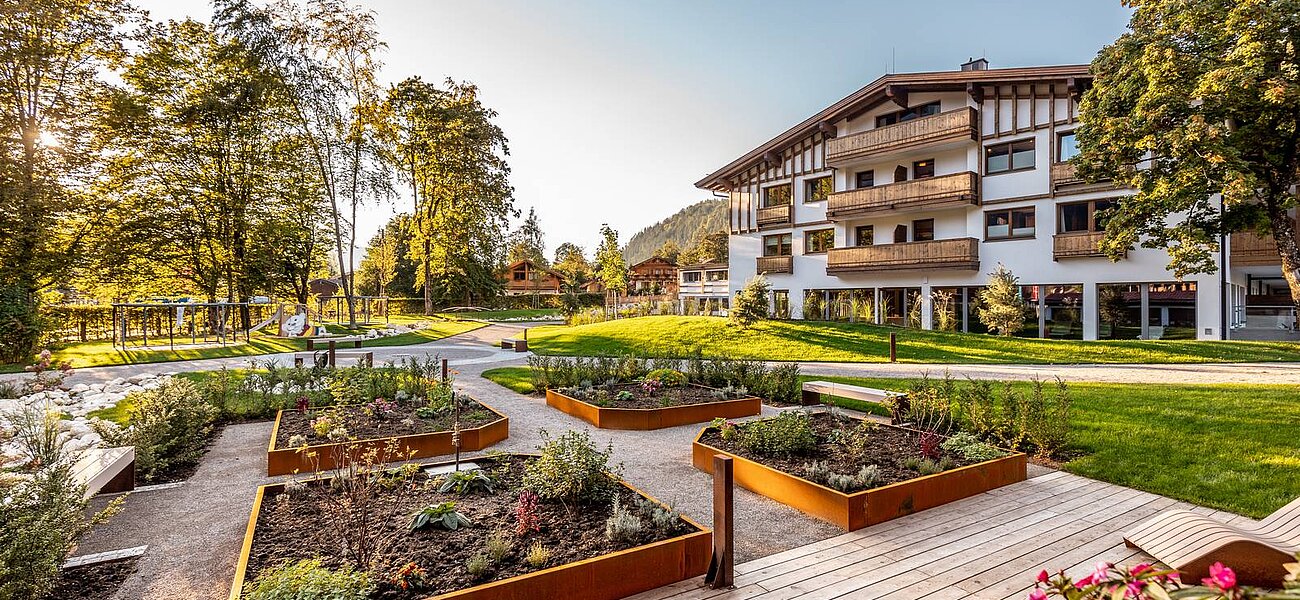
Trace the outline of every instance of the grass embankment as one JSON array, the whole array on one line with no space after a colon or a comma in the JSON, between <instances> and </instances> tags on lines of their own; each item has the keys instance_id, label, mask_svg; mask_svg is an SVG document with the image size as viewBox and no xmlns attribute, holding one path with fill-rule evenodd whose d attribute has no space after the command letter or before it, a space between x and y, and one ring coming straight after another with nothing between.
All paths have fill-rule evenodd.
<instances>
[{"instance_id":1,"label":"grass embankment","mask_svg":"<svg viewBox=\"0 0 1300 600\"><path fill-rule=\"evenodd\" d=\"M129 364L142 364L201 359L249 356L301 351L306 350L307 340L300 338L281 338L254 333L249 341L211 347L170 349L164 348L139 349L131 348L114 348L110 341L100 341L71 344L54 351L54 362L70 361L74 368ZM422 344L482 327L484 324L471 321L433 320L427 328L409 333L363 341L363 347L384 347ZM342 335L360 334L368 329L385 327L382 323L352 330L338 326L326 326L331 334ZM22 365L0 365L0 373L22 371ZM177 344L188 342L178 338Z\"/></svg>"},{"instance_id":2,"label":"grass embankment","mask_svg":"<svg viewBox=\"0 0 1300 600\"><path fill-rule=\"evenodd\" d=\"M588 356L632 353L643 356L685 357L696 349L709 356L785 361L887 362L889 333L896 333L899 362L928 363L1024 363L1047 364L1093 363L1179 363L1300 361L1300 344L1289 342L1205 341L1187 340L1114 340L1090 341L1013 338L843 323L793 321L765 321L745 330L733 326L724 318L663 316L624 319L577 326L543 326L529 329L530 350L543 355Z\"/></svg>"},{"instance_id":3,"label":"grass embankment","mask_svg":"<svg viewBox=\"0 0 1300 600\"><path fill-rule=\"evenodd\" d=\"M1300 496L1300 439L1285 425L1300 422L1300 387L1279 385L1168 385L1072 382L1068 384L1072 401L1070 454L1078 457L1064 464L1066 470L1076 474L1201 505L1260 518ZM521 394L533 391L528 367L505 367L485 371L482 376ZM802 376L802 380L817 379L906 392L911 380L897 379ZM837 398L827 400L839 406L887 415L880 405ZM1029 393L1031 382L1012 382L1021 393Z\"/></svg>"}]
</instances>

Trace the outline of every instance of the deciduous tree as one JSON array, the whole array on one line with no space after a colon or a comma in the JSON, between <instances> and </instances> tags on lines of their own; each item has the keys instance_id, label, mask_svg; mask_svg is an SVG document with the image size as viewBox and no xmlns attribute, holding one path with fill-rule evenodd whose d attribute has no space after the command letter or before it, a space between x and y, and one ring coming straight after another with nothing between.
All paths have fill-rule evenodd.
<instances>
[{"instance_id":1,"label":"deciduous tree","mask_svg":"<svg viewBox=\"0 0 1300 600\"><path fill-rule=\"evenodd\" d=\"M609 227L607 223L601 226L601 241L596 251L595 259L597 272L597 276L603 284L606 290L613 294L615 305L617 305L620 294L627 291L628 283L628 267L624 258L618 242L618 232Z\"/></svg>"}]
</instances>

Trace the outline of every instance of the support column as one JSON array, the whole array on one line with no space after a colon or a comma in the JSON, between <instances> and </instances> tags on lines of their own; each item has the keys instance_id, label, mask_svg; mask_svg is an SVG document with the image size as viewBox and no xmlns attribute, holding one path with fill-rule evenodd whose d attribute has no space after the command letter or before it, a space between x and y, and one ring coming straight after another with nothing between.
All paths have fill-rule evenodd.
<instances>
[{"instance_id":1,"label":"support column","mask_svg":"<svg viewBox=\"0 0 1300 600\"><path fill-rule=\"evenodd\" d=\"M921 283L921 290L919 300L921 304L921 321L920 325L923 330L933 330L933 307L932 288L927 278Z\"/></svg>"},{"instance_id":2,"label":"support column","mask_svg":"<svg viewBox=\"0 0 1300 600\"><path fill-rule=\"evenodd\" d=\"M874 308L873 312L875 324L879 325L883 323L885 318L881 310L881 288L875 286L874 291Z\"/></svg>"},{"instance_id":3,"label":"support column","mask_svg":"<svg viewBox=\"0 0 1300 600\"><path fill-rule=\"evenodd\" d=\"M1097 340L1099 336L1099 304L1098 285L1094 283L1084 282L1083 287L1081 313L1081 319L1083 331L1083 339L1088 341Z\"/></svg>"},{"instance_id":4,"label":"support column","mask_svg":"<svg viewBox=\"0 0 1300 600\"><path fill-rule=\"evenodd\" d=\"M961 325L963 333L969 333L969 300L969 288L965 286L961 286L961 304L960 308L961 312Z\"/></svg>"},{"instance_id":5,"label":"support column","mask_svg":"<svg viewBox=\"0 0 1300 600\"><path fill-rule=\"evenodd\" d=\"M1139 284L1140 292L1140 335L1141 339L1146 340L1150 339L1149 334L1149 284L1144 283Z\"/></svg>"}]
</instances>

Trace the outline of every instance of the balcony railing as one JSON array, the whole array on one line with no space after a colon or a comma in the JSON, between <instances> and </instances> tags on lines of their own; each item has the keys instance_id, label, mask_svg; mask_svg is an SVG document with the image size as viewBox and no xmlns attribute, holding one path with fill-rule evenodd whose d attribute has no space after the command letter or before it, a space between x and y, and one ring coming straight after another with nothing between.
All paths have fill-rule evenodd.
<instances>
[{"instance_id":1,"label":"balcony railing","mask_svg":"<svg viewBox=\"0 0 1300 600\"><path fill-rule=\"evenodd\" d=\"M1053 258L1058 260L1063 258L1086 257L1098 257L1105 256L1097 247L1104 235L1104 232L1083 232L1081 233L1070 233L1058 234L1053 237Z\"/></svg>"},{"instance_id":2,"label":"balcony railing","mask_svg":"<svg viewBox=\"0 0 1300 600\"><path fill-rule=\"evenodd\" d=\"M773 227L792 224L792 210L793 208L791 204L757 208L757 223L759 227Z\"/></svg>"},{"instance_id":3,"label":"balcony railing","mask_svg":"<svg viewBox=\"0 0 1300 600\"><path fill-rule=\"evenodd\" d=\"M1233 266L1271 266L1280 264L1281 259L1276 247L1276 243L1271 236L1262 237L1251 231L1232 233L1230 241L1230 261Z\"/></svg>"},{"instance_id":4,"label":"balcony railing","mask_svg":"<svg viewBox=\"0 0 1300 600\"><path fill-rule=\"evenodd\" d=\"M757 272L770 274L777 273L792 273L792 256L773 256L769 257L757 257Z\"/></svg>"},{"instance_id":5,"label":"balcony railing","mask_svg":"<svg viewBox=\"0 0 1300 600\"><path fill-rule=\"evenodd\" d=\"M1066 193L1080 193L1105 189L1111 189L1119 187L1108 181L1090 183L1078 176L1075 165L1069 162L1057 162L1051 164L1050 173L1053 191L1059 194Z\"/></svg>"},{"instance_id":6,"label":"balcony railing","mask_svg":"<svg viewBox=\"0 0 1300 600\"><path fill-rule=\"evenodd\" d=\"M954 174L913 180L830 194L826 213L828 219L841 219L901 212L947 208L978 204L978 174L969 171Z\"/></svg>"},{"instance_id":7,"label":"balcony railing","mask_svg":"<svg viewBox=\"0 0 1300 600\"><path fill-rule=\"evenodd\" d=\"M865 158L875 155L916 149L958 141L970 141L978 138L978 113L974 108L966 107L869 130L859 133L829 140L826 150L826 162L833 163Z\"/></svg>"},{"instance_id":8,"label":"balcony railing","mask_svg":"<svg viewBox=\"0 0 1300 600\"><path fill-rule=\"evenodd\" d=\"M828 253L827 273L874 272L918 269L979 270L978 240L974 238L957 238L953 239L831 249Z\"/></svg>"}]
</instances>

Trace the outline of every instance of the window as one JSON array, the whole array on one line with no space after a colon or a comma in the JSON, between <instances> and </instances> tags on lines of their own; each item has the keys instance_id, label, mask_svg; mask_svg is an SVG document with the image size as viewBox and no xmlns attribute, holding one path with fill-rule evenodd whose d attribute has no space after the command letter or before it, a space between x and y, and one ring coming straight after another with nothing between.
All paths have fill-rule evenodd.
<instances>
[{"instance_id":1,"label":"window","mask_svg":"<svg viewBox=\"0 0 1300 600\"><path fill-rule=\"evenodd\" d=\"M1066 162L1079 153L1076 143L1075 132L1071 131L1058 134L1057 155L1057 162Z\"/></svg>"},{"instance_id":2,"label":"window","mask_svg":"<svg viewBox=\"0 0 1300 600\"><path fill-rule=\"evenodd\" d=\"M790 317L789 304L789 290L772 290L772 317L776 319L787 319Z\"/></svg>"},{"instance_id":3,"label":"window","mask_svg":"<svg viewBox=\"0 0 1300 600\"><path fill-rule=\"evenodd\" d=\"M816 202L824 200L834 191L833 181L831 177L827 176L805 181L805 188L804 203Z\"/></svg>"},{"instance_id":4,"label":"window","mask_svg":"<svg viewBox=\"0 0 1300 600\"><path fill-rule=\"evenodd\" d=\"M714 282L723 281L727 280L727 271L709 271L707 274L707 281Z\"/></svg>"},{"instance_id":5,"label":"window","mask_svg":"<svg viewBox=\"0 0 1300 600\"><path fill-rule=\"evenodd\" d=\"M805 243L805 254L812 253L823 253L834 247L834 229L827 229L806 231L804 235Z\"/></svg>"},{"instance_id":6,"label":"window","mask_svg":"<svg viewBox=\"0 0 1300 600\"><path fill-rule=\"evenodd\" d=\"M929 219L913 220L913 241L931 241L935 239L934 234L934 219Z\"/></svg>"},{"instance_id":7,"label":"window","mask_svg":"<svg viewBox=\"0 0 1300 600\"><path fill-rule=\"evenodd\" d=\"M791 204L791 185L786 184L763 188L762 203L763 208L786 205Z\"/></svg>"},{"instance_id":8,"label":"window","mask_svg":"<svg viewBox=\"0 0 1300 600\"><path fill-rule=\"evenodd\" d=\"M865 246L870 246L874 244L874 227L871 225L865 225L861 226L857 226L854 231L855 245L860 247Z\"/></svg>"},{"instance_id":9,"label":"window","mask_svg":"<svg viewBox=\"0 0 1300 600\"><path fill-rule=\"evenodd\" d=\"M763 236L763 256L788 256L792 254L792 234L788 233L782 234Z\"/></svg>"},{"instance_id":10,"label":"window","mask_svg":"<svg viewBox=\"0 0 1300 600\"><path fill-rule=\"evenodd\" d=\"M992 211L985 213L986 228L985 239L990 240L1001 239L1030 238L1035 237L1035 211L1033 207Z\"/></svg>"},{"instance_id":11,"label":"window","mask_svg":"<svg viewBox=\"0 0 1300 600\"><path fill-rule=\"evenodd\" d=\"M923 178L934 177L935 173L934 168L934 159L925 159L927 160L915 161L912 166L913 179L918 179Z\"/></svg>"},{"instance_id":12,"label":"window","mask_svg":"<svg viewBox=\"0 0 1300 600\"><path fill-rule=\"evenodd\" d=\"M1033 137L1025 140L1020 140L986 147L986 174L990 175L1000 173L1031 169L1035 167L1035 145Z\"/></svg>"},{"instance_id":13,"label":"window","mask_svg":"<svg viewBox=\"0 0 1300 600\"><path fill-rule=\"evenodd\" d=\"M525 281L527 277L527 272L522 270L518 270L513 272L513 281Z\"/></svg>"},{"instance_id":14,"label":"window","mask_svg":"<svg viewBox=\"0 0 1300 600\"><path fill-rule=\"evenodd\" d=\"M688 283L697 283L701 281L701 273L696 271L692 271L688 272L683 272L683 282Z\"/></svg>"},{"instance_id":15,"label":"window","mask_svg":"<svg viewBox=\"0 0 1300 600\"><path fill-rule=\"evenodd\" d=\"M869 188L874 186L874 171L869 170L855 173L855 189Z\"/></svg>"},{"instance_id":16,"label":"window","mask_svg":"<svg viewBox=\"0 0 1300 600\"><path fill-rule=\"evenodd\" d=\"M934 115L940 113L940 102L936 101L876 117L876 127L881 127L922 117Z\"/></svg>"},{"instance_id":17,"label":"window","mask_svg":"<svg viewBox=\"0 0 1300 600\"><path fill-rule=\"evenodd\" d=\"M1064 204L1059 204L1059 213L1060 219L1058 233L1102 232L1105 228L1105 217L1099 217L1098 213L1114 207L1114 200L1108 199Z\"/></svg>"},{"instance_id":18,"label":"window","mask_svg":"<svg viewBox=\"0 0 1300 600\"><path fill-rule=\"evenodd\" d=\"M895 227L893 243L904 243L908 241L908 229L906 224L900 224Z\"/></svg>"}]
</instances>

